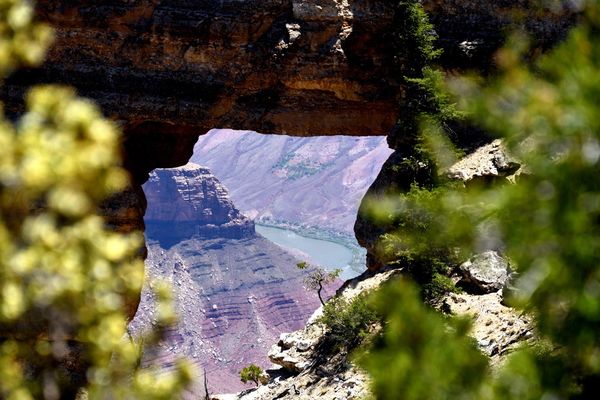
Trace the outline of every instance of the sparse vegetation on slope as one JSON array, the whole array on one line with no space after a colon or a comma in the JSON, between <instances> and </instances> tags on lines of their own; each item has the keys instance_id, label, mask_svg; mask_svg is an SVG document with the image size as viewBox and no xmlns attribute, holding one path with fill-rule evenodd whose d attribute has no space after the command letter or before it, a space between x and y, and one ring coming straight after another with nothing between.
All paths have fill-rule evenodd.
<instances>
[{"instance_id":1,"label":"sparse vegetation on slope","mask_svg":"<svg viewBox=\"0 0 600 400\"><path fill-rule=\"evenodd\" d=\"M369 302L367 293L363 293L349 300L342 297L335 297L329 300L323 307L323 316L318 320L326 326L327 330L325 340L335 349L343 349L346 351L351 351L359 345L369 336L375 334L375 329L378 328L381 321L378 314Z\"/></svg>"},{"instance_id":2,"label":"sparse vegetation on slope","mask_svg":"<svg viewBox=\"0 0 600 400\"><path fill-rule=\"evenodd\" d=\"M250 381L255 383L257 387L261 384L266 384L268 377L264 373L263 369L258 366L254 364L250 364L249 366L243 368L240 372L240 380L244 383L250 382Z\"/></svg>"}]
</instances>

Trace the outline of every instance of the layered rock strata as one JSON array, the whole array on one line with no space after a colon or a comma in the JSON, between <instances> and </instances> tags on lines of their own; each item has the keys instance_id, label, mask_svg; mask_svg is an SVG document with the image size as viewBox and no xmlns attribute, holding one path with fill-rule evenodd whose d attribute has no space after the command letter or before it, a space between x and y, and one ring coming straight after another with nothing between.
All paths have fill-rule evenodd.
<instances>
[{"instance_id":1,"label":"layered rock strata","mask_svg":"<svg viewBox=\"0 0 600 400\"><path fill-rule=\"evenodd\" d=\"M326 334L326 327L318 320L322 313L322 306L311 317L304 328L294 332L282 334L277 342L269 349L269 357L276 367L267 371L271 377L269 383L252 391L246 391L238 394L218 395L213 398L217 400L260 400L283 399L310 400L318 398L325 400L362 399L370 396L368 375L349 361L347 354L336 353L325 357L320 353L319 345ZM378 289L383 283L400 274L398 270L388 270L378 273L366 272L361 276L346 282L336 295L350 300L361 294Z\"/></svg>"},{"instance_id":2,"label":"layered rock strata","mask_svg":"<svg viewBox=\"0 0 600 400\"><path fill-rule=\"evenodd\" d=\"M354 0L144 0L135 2L123 0L49 0L37 2L37 14L56 29L56 41L45 64L41 69L18 71L1 90L9 111L18 111L24 89L34 83L63 83L76 87L79 93L97 101L106 113L124 125L126 162L140 183L151 169L184 165L189 158L197 136L216 126L302 136L340 134L363 135L386 135L403 112L404 103L402 79L405 60L398 59L393 46L393 2ZM427 0L422 2L436 27L440 45L444 50L443 64L450 68L485 68L492 64L492 54L503 42L505 31L515 26L530 32L541 48L549 46L563 36L574 19L576 2L553 2L554 8L539 8L536 0L491 2L447 0Z\"/></svg>"},{"instance_id":3,"label":"layered rock strata","mask_svg":"<svg viewBox=\"0 0 600 400\"><path fill-rule=\"evenodd\" d=\"M144 187L148 203L145 218L147 236L160 241L161 245L166 248L182 240L194 237L199 239L222 238L240 239L255 236L254 223L241 214L230 199L227 190L208 169L193 163L189 163L182 167L171 169L158 169L151 173L150 178Z\"/></svg>"},{"instance_id":4,"label":"layered rock strata","mask_svg":"<svg viewBox=\"0 0 600 400\"><path fill-rule=\"evenodd\" d=\"M246 128L264 132L290 133L304 135L327 134L384 134L395 121L397 108L395 82L385 39L389 32L392 13L388 2L304 0L208 0L204 1L172 0L165 1L81 0L74 1L52 0L37 3L38 14L56 28L57 40L44 67L40 70L21 72L13 81L14 94L25 84L44 81L65 83L76 86L81 94L94 98L110 116L126 122L128 127L137 132L143 130L150 140L153 131L181 136L197 134L212 127Z\"/></svg>"},{"instance_id":5,"label":"layered rock strata","mask_svg":"<svg viewBox=\"0 0 600 400\"><path fill-rule=\"evenodd\" d=\"M179 320L176 326L170 329L158 347L147 350L143 362L144 366L154 365L164 369L170 369L178 357L186 357L206 373L209 389L213 391L239 390L245 387L239 380L239 370L251 363L269 366L266 354L271 342L284 331L299 329L319 303L316 294L303 289L303 280L306 273L296 267L298 260L278 246L255 233L253 223L243 216L229 198L227 190L206 168L192 163L176 169L154 171L144 187L149 204L146 219L148 246L148 257L146 261L146 281L137 315L130 326L137 335L155 324L157 310L151 288L153 280L160 279L170 282L173 286L176 310ZM204 394L203 374L199 374L186 398L197 398Z\"/></svg>"},{"instance_id":6,"label":"layered rock strata","mask_svg":"<svg viewBox=\"0 0 600 400\"><path fill-rule=\"evenodd\" d=\"M212 127L227 127L272 133L300 135L386 135L403 113L405 103L402 70L407 60L398 59L393 46L393 2L354 0L145 0L133 2L124 0L37 1L37 14L56 29L56 41L43 68L17 71L0 90L9 115L22 110L22 97L26 88L35 83L62 83L74 86L80 94L96 101L108 115L122 124L125 133L124 148L125 165L134 177L132 190L115 198L117 203L132 202L132 207L106 206L128 216L113 216L113 222L129 226L120 230L143 229L143 200L139 188L153 169L183 165L189 160L197 137ZM422 2L438 32L438 43L444 50L443 64L449 68L490 68L494 52L502 42L506 29L516 26L530 32L542 49L562 38L575 17L577 2L558 2L556 8L539 8L535 0L492 2L445 0L427 0Z\"/></svg>"}]
</instances>

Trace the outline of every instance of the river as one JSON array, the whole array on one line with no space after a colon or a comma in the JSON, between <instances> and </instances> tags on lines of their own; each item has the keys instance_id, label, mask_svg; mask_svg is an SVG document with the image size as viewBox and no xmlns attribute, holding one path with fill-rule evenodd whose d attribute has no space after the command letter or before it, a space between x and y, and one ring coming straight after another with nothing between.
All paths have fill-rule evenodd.
<instances>
[{"instance_id":1,"label":"river","mask_svg":"<svg viewBox=\"0 0 600 400\"><path fill-rule=\"evenodd\" d=\"M307 261L319 265L328 270L333 270L337 268L341 268L342 272L340 277L345 280L355 277L364 271L364 257L361 263L356 261L356 258L361 256L350 248L337 242L300 235L298 233L288 229L277 227L256 224L256 232L273 242L297 254L299 252L307 255L309 259L304 261Z\"/></svg>"}]
</instances>

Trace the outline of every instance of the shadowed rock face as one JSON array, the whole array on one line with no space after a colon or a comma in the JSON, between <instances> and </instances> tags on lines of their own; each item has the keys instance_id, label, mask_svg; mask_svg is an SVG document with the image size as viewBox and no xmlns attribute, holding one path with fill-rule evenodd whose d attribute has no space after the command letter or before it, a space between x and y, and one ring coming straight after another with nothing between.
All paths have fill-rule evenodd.
<instances>
[{"instance_id":1,"label":"shadowed rock face","mask_svg":"<svg viewBox=\"0 0 600 400\"><path fill-rule=\"evenodd\" d=\"M214 127L252 130L268 133L283 133L305 136L338 134L361 135L386 135L402 112L402 81L404 61L393 56L393 1L348 0L45 0L37 2L38 15L55 26L57 39L42 69L19 71L3 89L9 109L17 109L23 89L33 83L58 82L75 86L80 94L96 100L108 115L123 122L126 134L125 149L127 165L141 184L152 169L178 166L188 162L196 137ZM533 8L534 0L511 0L491 2L454 0L425 0L424 4L436 26L440 44L445 50L444 64L450 67L480 68L491 64L491 55L502 42L505 28L519 20L543 46L556 41L571 22L569 10L548 11Z\"/></svg>"},{"instance_id":2,"label":"shadowed rock face","mask_svg":"<svg viewBox=\"0 0 600 400\"><path fill-rule=\"evenodd\" d=\"M209 239L220 238L241 239L255 235L254 223L242 215L229 198L227 190L210 172L207 168L190 163L182 167L174 169L160 169L153 172L144 187L149 206L145 215L147 237L158 240L163 248L168 248L179 241L195 237L199 239Z\"/></svg>"},{"instance_id":3,"label":"shadowed rock face","mask_svg":"<svg viewBox=\"0 0 600 400\"><path fill-rule=\"evenodd\" d=\"M116 226L125 221L126 230L143 229L144 200L139 187L154 168L170 168L185 164L190 159L197 136L214 127L249 129L267 133L301 135L386 135L402 115L404 101L402 79L405 60L394 57L393 40L393 1L369 0L39 0L36 7L39 17L54 25L57 39L43 67L17 72L0 90L7 112L13 114L21 109L23 91L33 83L64 83L76 87L79 93L98 102L106 114L122 123L125 132L124 147L125 165L134 176L134 185L129 191L105 207ZM502 42L506 28L517 25L530 32L541 49L548 47L562 37L575 18L567 0L560 8L541 9L534 6L537 0L476 1L472 0L424 0L423 4L435 26L444 55L441 61L446 68L470 68L488 70L493 66L492 55ZM125 219L117 214L122 211L129 213Z\"/></svg>"},{"instance_id":4,"label":"shadowed rock face","mask_svg":"<svg viewBox=\"0 0 600 400\"><path fill-rule=\"evenodd\" d=\"M81 95L93 98L110 117L123 121L128 138L126 145L133 169L181 166L189 159L195 138L214 126L299 135L339 134L368 135L385 135L396 120L398 85L386 40L393 14L385 1L309 0L142 0L133 2L124 0L48 0L37 2L38 14L55 27L57 39L42 69L18 72L6 90L14 103L28 84L40 82L60 82L75 86Z\"/></svg>"}]
</instances>

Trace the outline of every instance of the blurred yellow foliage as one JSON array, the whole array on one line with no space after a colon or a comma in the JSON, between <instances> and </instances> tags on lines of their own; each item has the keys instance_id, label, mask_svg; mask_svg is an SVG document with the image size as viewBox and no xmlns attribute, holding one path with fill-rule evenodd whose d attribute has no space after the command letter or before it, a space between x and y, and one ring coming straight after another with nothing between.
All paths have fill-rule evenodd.
<instances>
[{"instance_id":1,"label":"blurred yellow foliage","mask_svg":"<svg viewBox=\"0 0 600 400\"><path fill-rule=\"evenodd\" d=\"M107 230L103 219L95 214L101 202L128 185L128 175L119 165L119 129L115 124L103 118L99 109L90 101L76 97L73 90L55 85L32 88L27 95L25 113L13 124L0 113L0 397L13 400L38 398L53 399L73 397L84 386L90 398L117 398L172 399L191 378L190 365L181 361L172 372L160 374L153 370L139 370L141 351L127 333L127 306L137 302L144 277L144 265L137 255L142 242L141 234L123 235ZM48 26L34 22L32 6L24 0L0 0L0 73L4 78L17 67L40 63L53 36ZM160 304L163 316L173 320L168 301ZM157 299L168 300L169 290L160 290Z\"/></svg>"}]
</instances>

